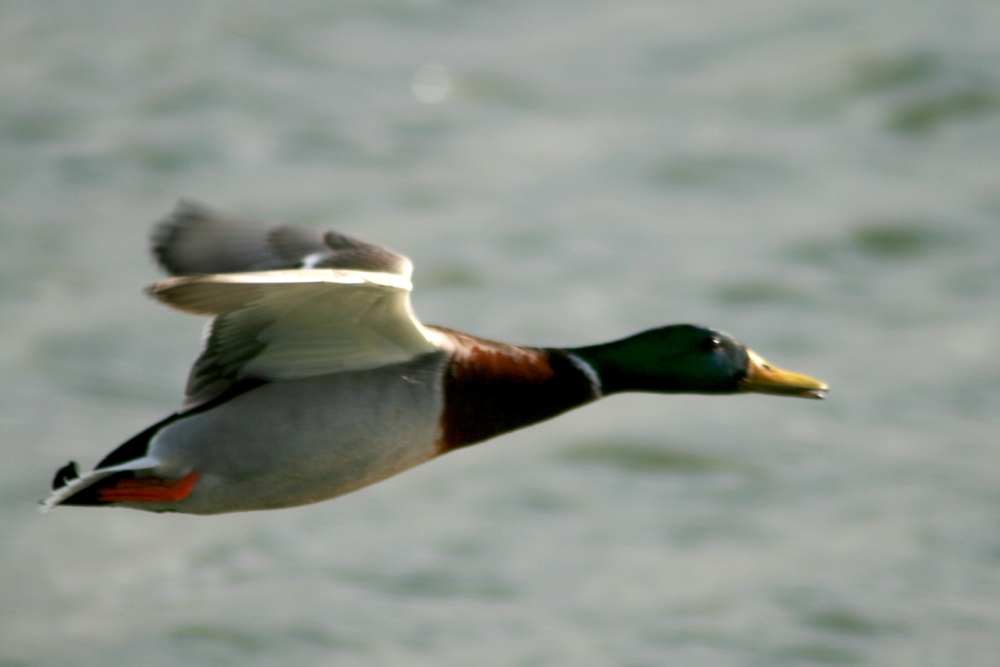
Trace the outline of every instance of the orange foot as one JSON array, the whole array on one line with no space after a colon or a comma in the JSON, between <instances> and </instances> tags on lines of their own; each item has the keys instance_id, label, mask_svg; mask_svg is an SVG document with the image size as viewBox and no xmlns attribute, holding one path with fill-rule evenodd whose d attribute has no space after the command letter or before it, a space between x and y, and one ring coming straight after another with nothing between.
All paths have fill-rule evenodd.
<instances>
[{"instance_id":1,"label":"orange foot","mask_svg":"<svg viewBox=\"0 0 1000 667\"><path fill-rule=\"evenodd\" d=\"M157 477L123 478L118 479L113 486L96 490L98 501L107 502L177 502L187 497L201 476L199 473L193 472L177 480L165 480Z\"/></svg>"}]
</instances>

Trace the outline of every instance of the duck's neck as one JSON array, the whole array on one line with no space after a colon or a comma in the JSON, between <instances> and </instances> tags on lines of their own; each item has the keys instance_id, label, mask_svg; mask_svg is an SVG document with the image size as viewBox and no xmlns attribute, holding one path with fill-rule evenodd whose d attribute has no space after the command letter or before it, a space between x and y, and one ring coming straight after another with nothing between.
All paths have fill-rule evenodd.
<instances>
[{"instance_id":1,"label":"duck's neck","mask_svg":"<svg viewBox=\"0 0 1000 667\"><path fill-rule=\"evenodd\" d=\"M541 421L599 398L601 393L599 380L590 367L574 355L558 349L528 348L493 342L450 330L440 329L450 340L453 348L450 360L445 370L442 450L446 451L476 443L506 432Z\"/></svg>"}]
</instances>

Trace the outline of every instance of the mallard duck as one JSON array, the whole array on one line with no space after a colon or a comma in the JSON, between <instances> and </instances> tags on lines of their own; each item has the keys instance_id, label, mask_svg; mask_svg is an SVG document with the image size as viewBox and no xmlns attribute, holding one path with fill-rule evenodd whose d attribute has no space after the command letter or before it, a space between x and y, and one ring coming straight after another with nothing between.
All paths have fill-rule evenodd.
<instances>
[{"instance_id":1,"label":"mallard duck","mask_svg":"<svg viewBox=\"0 0 1000 667\"><path fill-rule=\"evenodd\" d=\"M443 454L535 423L617 392L732 394L746 392L822 399L828 386L812 378L779 369L723 332L689 324L663 326L612 342L576 348L529 347L497 342L418 321L410 305L412 262L393 251L331 231L324 233L285 225L271 226L227 217L197 204L182 202L152 233L152 251L159 264L173 276L148 287L151 296L182 311L211 317L201 353L191 369L181 409L124 442L83 475L73 461L57 472L43 510L62 505L118 506L151 511L208 514L292 507L326 500L370 485Z\"/></svg>"}]
</instances>

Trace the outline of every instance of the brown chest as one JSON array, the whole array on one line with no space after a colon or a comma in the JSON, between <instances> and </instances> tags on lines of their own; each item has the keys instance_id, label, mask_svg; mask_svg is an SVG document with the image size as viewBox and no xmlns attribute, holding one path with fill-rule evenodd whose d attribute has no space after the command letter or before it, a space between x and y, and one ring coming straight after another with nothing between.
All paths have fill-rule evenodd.
<instances>
[{"instance_id":1,"label":"brown chest","mask_svg":"<svg viewBox=\"0 0 1000 667\"><path fill-rule=\"evenodd\" d=\"M442 451L447 451L475 443L552 417L596 398L592 382L567 354L560 351L537 348L525 348L493 342L454 332L448 332L457 343L456 350L443 373L444 407L442 418Z\"/></svg>"}]
</instances>

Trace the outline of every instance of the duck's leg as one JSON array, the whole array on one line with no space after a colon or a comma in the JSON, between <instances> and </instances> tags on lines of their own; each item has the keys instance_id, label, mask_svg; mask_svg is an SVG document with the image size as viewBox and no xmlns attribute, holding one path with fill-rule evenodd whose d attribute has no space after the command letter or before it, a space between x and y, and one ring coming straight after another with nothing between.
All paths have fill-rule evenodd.
<instances>
[{"instance_id":1,"label":"duck's leg","mask_svg":"<svg viewBox=\"0 0 1000 667\"><path fill-rule=\"evenodd\" d=\"M97 499L102 502L176 502L184 499L190 494L201 475L195 471L177 480L167 480L155 477L121 478L115 480L114 486L97 489Z\"/></svg>"}]
</instances>

